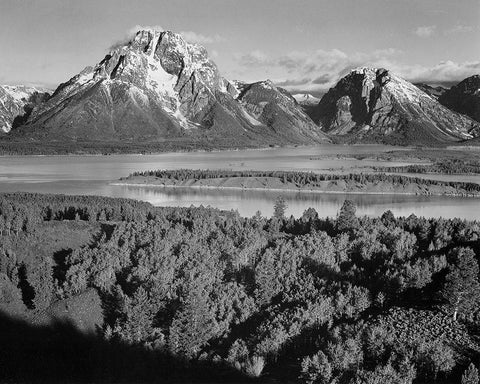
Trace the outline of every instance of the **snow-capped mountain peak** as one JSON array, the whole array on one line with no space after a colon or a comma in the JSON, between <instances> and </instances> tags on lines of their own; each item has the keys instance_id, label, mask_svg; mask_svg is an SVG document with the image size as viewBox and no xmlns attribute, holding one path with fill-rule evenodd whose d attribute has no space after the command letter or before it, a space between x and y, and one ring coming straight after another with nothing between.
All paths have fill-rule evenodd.
<instances>
[{"instance_id":1,"label":"snow-capped mountain peak","mask_svg":"<svg viewBox=\"0 0 480 384\"><path fill-rule=\"evenodd\" d=\"M302 105L311 105L318 104L320 100L320 99L308 93L303 93L299 94L294 94L293 96L298 103Z\"/></svg>"},{"instance_id":2,"label":"snow-capped mountain peak","mask_svg":"<svg viewBox=\"0 0 480 384\"><path fill-rule=\"evenodd\" d=\"M22 130L36 137L69 140L107 140L124 139L141 141L155 139L192 140L211 135L231 143L261 142L268 143L307 143L326 140L320 129L305 114L287 91L277 87L269 80L248 85L230 81L222 77L216 65L209 57L206 49L199 45L189 43L178 33L148 29L138 31L130 40L112 47L108 54L93 67L89 67L59 86L47 102L34 109ZM248 95L243 94L248 89Z\"/></svg>"}]
</instances>

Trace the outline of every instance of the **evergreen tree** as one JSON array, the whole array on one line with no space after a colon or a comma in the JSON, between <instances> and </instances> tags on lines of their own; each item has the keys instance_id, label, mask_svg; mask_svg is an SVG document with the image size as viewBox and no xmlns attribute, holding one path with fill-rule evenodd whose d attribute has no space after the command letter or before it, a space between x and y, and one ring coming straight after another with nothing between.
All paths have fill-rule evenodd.
<instances>
[{"instance_id":1,"label":"evergreen tree","mask_svg":"<svg viewBox=\"0 0 480 384\"><path fill-rule=\"evenodd\" d=\"M452 310L455 321L459 312L470 312L480 301L480 296L479 267L474 252L469 248L456 248L453 252L456 260L454 264L450 266L449 271L446 277L442 295Z\"/></svg>"},{"instance_id":2,"label":"evergreen tree","mask_svg":"<svg viewBox=\"0 0 480 384\"><path fill-rule=\"evenodd\" d=\"M327 357L321 350L311 357L306 357L302 360L301 367L301 379L303 379L305 383L310 384L325 384L329 383L332 376L332 367Z\"/></svg>"},{"instance_id":3,"label":"evergreen tree","mask_svg":"<svg viewBox=\"0 0 480 384\"><path fill-rule=\"evenodd\" d=\"M287 206L287 205L283 196L278 196L275 201L274 207L274 211L273 216L277 218L281 219L285 217L285 213Z\"/></svg>"},{"instance_id":4,"label":"evergreen tree","mask_svg":"<svg viewBox=\"0 0 480 384\"><path fill-rule=\"evenodd\" d=\"M472 362L467 369L465 371L462 376L461 384L479 384L479 375L478 370Z\"/></svg>"},{"instance_id":5,"label":"evergreen tree","mask_svg":"<svg viewBox=\"0 0 480 384\"><path fill-rule=\"evenodd\" d=\"M181 355L190 358L196 357L201 352L201 348L207 344L211 338L215 336L218 330L218 325L208 305L205 293L195 292L191 292L186 299L181 309L177 312L170 328L169 346L172 353Z\"/></svg>"},{"instance_id":6,"label":"evergreen tree","mask_svg":"<svg viewBox=\"0 0 480 384\"><path fill-rule=\"evenodd\" d=\"M337 219L337 230L341 232L348 231L354 229L358 227L358 218L355 216L356 212L356 207L353 202L349 200L345 200L340 210L339 215Z\"/></svg>"}]
</instances>

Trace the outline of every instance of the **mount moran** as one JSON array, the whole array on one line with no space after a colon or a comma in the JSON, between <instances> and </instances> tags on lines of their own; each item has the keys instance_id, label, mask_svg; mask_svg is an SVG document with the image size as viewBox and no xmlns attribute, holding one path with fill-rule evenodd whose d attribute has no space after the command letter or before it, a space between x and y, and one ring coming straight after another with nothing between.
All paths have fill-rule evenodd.
<instances>
[{"instance_id":1,"label":"mount moran","mask_svg":"<svg viewBox=\"0 0 480 384\"><path fill-rule=\"evenodd\" d=\"M355 69L319 100L306 95L294 97L268 80L252 84L224 79L204 47L186 42L181 35L169 31L141 30L127 43L115 48L93 67L88 67L66 82L59 85L52 95L35 90L21 89L23 93L8 86L0 87L0 127L5 133L0 141L4 146L10 143L72 143L79 142L128 144L157 143L159 148L168 143L176 143L178 148L215 148L254 147L272 145L325 143L332 140L434 145L468 140L480 135L480 124L471 118L444 106L434 97L384 69L364 68Z\"/></svg>"},{"instance_id":2,"label":"mount moran","mask_svg":"<svg viewBox=\"0 0 480 384\"><path fill-rule=\"evenodd\" d=\"M221 76L214 62L209 59L204 47L187 43L180 34L146 30L139 31L131 41L113 50L95 67L86 69L58 87L49 99L33 110L22 127L13 130L10 134L16 138L25 138L46 141L133 141L138 142L174 140L186 141L205 140L225 146L244 146L274 144L324 142L329 140L317 125L307 116L289 93L268 81L251 84L229 81Z\"/></svg>"}]
</instances>

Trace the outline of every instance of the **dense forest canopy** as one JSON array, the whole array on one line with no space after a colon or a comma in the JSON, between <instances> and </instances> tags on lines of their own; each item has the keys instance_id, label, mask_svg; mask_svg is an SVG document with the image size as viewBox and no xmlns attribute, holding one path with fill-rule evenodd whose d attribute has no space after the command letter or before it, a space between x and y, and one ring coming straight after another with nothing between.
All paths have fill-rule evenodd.
<instances>
[{"instance_id":1,"label":"dense forest canopy","mask_svg":"<svg viewBox=\"0 0 480 384\"><path fill-rule=\"evenodd\" d=\"M321 219L315 209L308 209L299 219L284 216L284 202L278 198L274 217L268 219L259 214L247 219L236 213L207 208L156 208L149 204L125 199L29 194L2 194L0 199L0 308L3 314L33 325L67 307L71 323L81 324L101 343L103 352L121 348L137 348L118 368L118 360L106 359L86 376L69 377L71 381L117 380L116 371L123 372L130 367L138 381L181 376L180 369L174 364L163 371L155 370L171 358L189 368L209 364L211 372L229 369L238 374L237 381L256 378L309 383L381 383L474 382L479 358L480 292L478 259L480 255L480 223L461 220L428 219L414 216L396 218L389 210L379 218L357 217L353 203L346 201L336 218ZM3 326L0 335L3 348L0 355L1 380L20 381L31 378L26 370L14 369L11 359L28 356L28 364L42 366L40 354L27 355L15 342L10 328ZM56 345L56 358L59 366L69 358L63 345ZM26 336L17 336L25 345L36 344ZM154 359L149 361L144 353L153 353Z\"/></svg>"}]
</instances>

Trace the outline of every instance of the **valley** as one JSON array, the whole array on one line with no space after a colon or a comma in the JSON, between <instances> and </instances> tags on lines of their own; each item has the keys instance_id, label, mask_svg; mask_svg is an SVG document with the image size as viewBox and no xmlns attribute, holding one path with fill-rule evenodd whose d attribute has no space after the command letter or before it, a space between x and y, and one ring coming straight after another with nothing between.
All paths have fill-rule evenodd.
<instances>
[{"instance_id":1,"label":"valley","mask_svg":"<svg viewBox=\"0 0 480 384\"><path fill-rule=\"evenodd\" d=\"M371 384L480 384L480 61L478 57L478 1L393 1L243 0L81 1L6 1L0 7L0 244L0 383Z\"/></svg>"}]
</instances>

